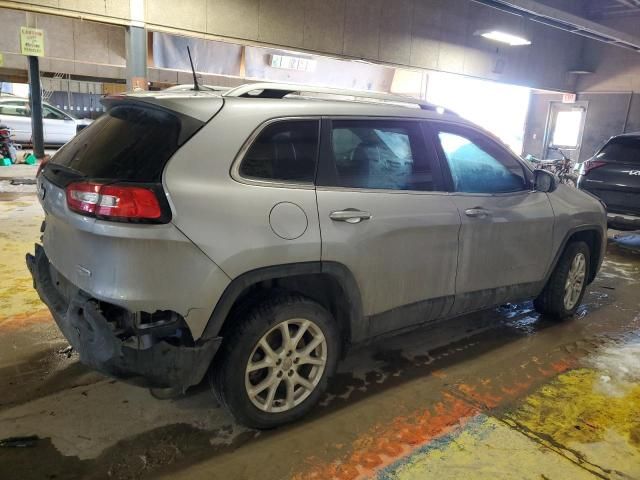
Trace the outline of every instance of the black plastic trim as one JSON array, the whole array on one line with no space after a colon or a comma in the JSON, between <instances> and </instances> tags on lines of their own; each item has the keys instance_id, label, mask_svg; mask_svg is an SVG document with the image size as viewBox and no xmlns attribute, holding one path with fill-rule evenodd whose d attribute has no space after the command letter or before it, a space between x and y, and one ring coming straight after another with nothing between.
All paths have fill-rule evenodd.
<instances>
[{"instance_id":1,"label":"black plastic trim","mask_svg":"<svg viewBox=\"0 0 640 480\"><path fill-rule=\"evenodd\" d=\"M352 342L359 341L366 337L366 322L363 316L360 292L353 276L349 269L345 266L336 262L318 262L304 262L273 266L261 268L247 272L233 279L223 293L216 305L202 335L204 339L217 337L229 315L236 301L246 289L260 282L302 275L317 274L327 274L336 279L342 288L349 303L349 317Z\"/></svg>"},{"instance_id":2,"label":"black plastic trim","mask_svg":"<svg viewBox=\"0 0 640 480\"><path fill-rule=\"evenodd\" d=\"M71 345L79 354L82 363L107 375L142 386L161 388L177 388L183 391L201 381L221 343L222 339L218 337L198 340L195 345L173 345L162 339L144 348L139 340L129 344L118 338L108 324L108 320L103 314L98 303L87 294L69 283L70 289L63 295L57 290L51 275L52 267L41 245L35 244L35 255L27 254L26 263L34 281L34 286L42 301L46 304L59 328Z\"/></svg>"},{"instance_id":3,"label":"black plastic trim","mask_svg":"<svg viewBox=\"0 0 640 480\"><path fill-rule=\"evenodd\" d=\"M599 225L583 225L581 226L572 228L566 233L562 243L556 252L553 260L542 282L542 288L544 288L556 267L570 239L574 234L585 231L596 231L600 236L600 246L601 244L599 255L594 273L589 277L588 282L591 283L597 274L605 254L606 247L602 248L602 242L605 237L606 239L606 233Z\"/></svg>"}]
</instances>

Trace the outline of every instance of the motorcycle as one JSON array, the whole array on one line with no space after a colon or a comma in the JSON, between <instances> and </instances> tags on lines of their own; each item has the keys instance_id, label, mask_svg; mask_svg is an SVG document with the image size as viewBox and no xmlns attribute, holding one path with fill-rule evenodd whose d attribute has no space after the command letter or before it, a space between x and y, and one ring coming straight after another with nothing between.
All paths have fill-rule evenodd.
<instances>
[{"instance_id":1,"label":"motorcycle","mask_svg":"<svg viewBox=\"0 0 640 480\"><path fill-rule=\"evenodd\" d=\"M12 163L16 163L17 159L17 149L12 139L13 136L9 127L5 125L0 125L0 158L4 159L5 158L9 159Z\"/></svg>"},{"instance_id":2,"label":"motorcycle","mask_svg":"<svg viewBox=\"0 0 640 480\"><path fill-rule=\"evenodd\" d=\"M577 174L576 176L574 165L570 158L566 156L564 152L560 148L554 147L549 147L549 149L557 152L561 155L561 159L539 159L532 155L528 155L524 158L531 163L537 168L547 170L555 174L561 183L574 186L577 186Z\"/></svg>"}]
</instances>

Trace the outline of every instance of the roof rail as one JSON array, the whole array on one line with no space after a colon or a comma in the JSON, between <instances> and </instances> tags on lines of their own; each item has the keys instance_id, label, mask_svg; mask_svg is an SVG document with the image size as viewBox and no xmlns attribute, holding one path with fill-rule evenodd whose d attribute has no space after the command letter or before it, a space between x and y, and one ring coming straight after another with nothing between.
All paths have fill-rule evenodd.
<instances>
[{"instance_id":1,"label":"roof rail","mask_svg":"<svg viewBox=\"0 0 640 480\"><path fill-rule=\"evenodd\" d=\"M441 107L413 97L374 92L339 89L328 87L320 87L303 85L280 83L265 83L255 83L242 85L231 89L222 94L223 97L242 97L279 99L293 93L312 93L352 97L376 100L384 102L397 103L419 106L422 110L453 114L455 113Z\"/></svg>"}]
</instances>

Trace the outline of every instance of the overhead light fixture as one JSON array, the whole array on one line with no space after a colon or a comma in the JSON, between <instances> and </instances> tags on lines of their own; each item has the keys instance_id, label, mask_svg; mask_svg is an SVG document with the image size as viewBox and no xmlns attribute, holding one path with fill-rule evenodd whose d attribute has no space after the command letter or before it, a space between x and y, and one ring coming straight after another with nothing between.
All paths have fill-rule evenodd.
<instances>
[{"instance_id":1,"label":"overhead light fixture","mask_svg":"<svg viewBox=\"0 0 640 480\"><path fill-rule=\"evenodd\" d=\"M476 32L476 34L488 39L499 42L507 44L511 46L520 46L531 45L531 41L523 37L504 32L497 30L489 30L485 31L480 31Z\"/></svg>"},{"instance_id":2,"label":"overhead light fixture","mask_svg":"<svg viewBox=\"0 0 640 480\"><path fill-rule=\"evenodd\" d=\"M585 75L591 74L595 73L591 70L584 69L580 68L575 68L577 69L572 69L568 71L568 73L576 75Z\"/></svg>"}]
</instances>

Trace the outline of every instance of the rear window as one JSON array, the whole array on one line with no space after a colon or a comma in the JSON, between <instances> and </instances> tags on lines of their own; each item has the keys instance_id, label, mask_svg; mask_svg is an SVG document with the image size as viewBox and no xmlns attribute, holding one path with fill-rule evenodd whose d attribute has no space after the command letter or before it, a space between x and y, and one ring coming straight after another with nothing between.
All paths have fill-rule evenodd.
<instances>
[{"instance_id":1,"label":"rear window","mask_svg":"<svg viewBox=\"0 0 640 480\"><path fill-rule=\"evenodd\" d=\"M192 118L150 107L135 105L117 105L83 130L60 150L54 156L51 163L63 166L86 178L99 179L115 179L120 181L143 182L160 182L163 169L169 159L185 141L199 129L203 123Z\"/></svg>"},{"instance_id":2,"label":"rear window","mask_svg":"<svg viewBox=\"0 0 640 480\"><path fill-rule=\"evenodd\" d=\"M598 159L614 162L635 163L640 164L640 138L636 137L619 137L610 140L595 157Z\"/></svg>"},{"instance_id":3,"label":"rear window","mask_svg":"<svg viewBox=\"0 0 640 480\"><path fill-rule=\"evenodd\" d=\"M315 175L318 144L319 120L286 120L271 124L264 128L249 149L242 161L239 172L242 177L261 180L290 182L312 183Z\"/></svg>"}]
</instances>

